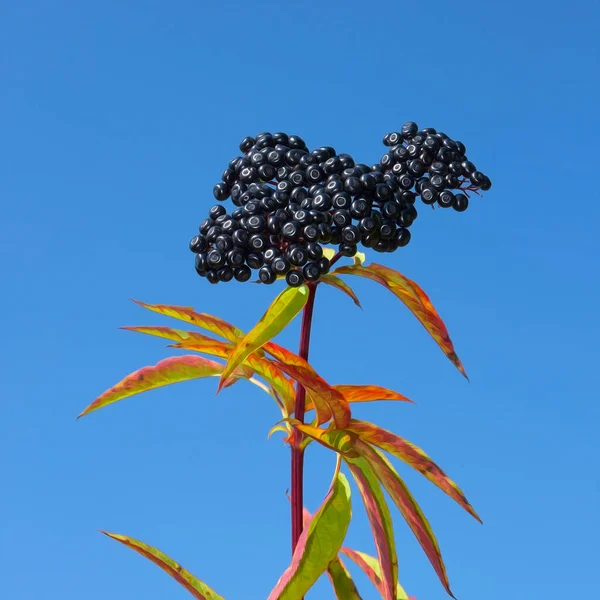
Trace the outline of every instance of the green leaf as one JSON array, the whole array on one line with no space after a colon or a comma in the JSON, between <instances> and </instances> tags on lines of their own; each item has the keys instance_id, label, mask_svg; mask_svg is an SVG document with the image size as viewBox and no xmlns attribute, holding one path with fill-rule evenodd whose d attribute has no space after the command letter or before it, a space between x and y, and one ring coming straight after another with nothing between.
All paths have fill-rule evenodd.
<instances>
[{"instance_id":1,"label":"green leaf","mask_svg":"<svg viewBox=\"0 0 600 600\"><path fill-rule=\"evenodd\" d=\"M195 577L175 561L157 549L142 542L127 536L102 531L102 533L132 549L153 562L178 582L198 600L225 600L213 590Z\"/></svg>"},{"instance_id":2,"label":"green leaf","mask_svg":"<svg viewBox=\"0 0 600 600\"><path fill-rule=\"evenodd\" d=\"M380 566L377 559L365 553L342 547L341 552L351 559L355 564L361 568L376 588L382 595L382 579ZM402 586L398 582L396 590L396 595L395 600L409 600L409 598Z\"/></svg>"},{"instance_id":3,"label":"green leaf","mask_svg":"<svg viewBox=\"0 0 600 600\"><path fill-rule=\"evenodd\" d=\"M279 294L254 328L244 336L235 347L231 354L222 374L219 389L232 372L254 351L260 348L267 342L283 330L304 307L308 299L309 294L307 285L303 285L297 288L288 287Z\"/></svg>"},{"instance_id":4,"label":"green leaf","mask_svg":"<svg viewBox=\"0 0 600 600\"><path fill-rule=\"evenodd\" d=\"M290 565L283 574L269 596L268 600L300 600L322 574L326 571L332 560L336 558L347 532L351 517L350 485L344 475L339 472L339 465L330 489L321 506L304 529L299 539Z\"/></svg>"},{"instance_id":5,"label":"green leaf","mask_svg":"<svg viewBox=\"0 0 600 600\"><path fill-rule=\"evenodd\" d=\"M356 306L362 309L362 307L358 298L355 293L349 285L344 281L340 278L335 275L329 274L321 275L320 282L325 283L338 289L347 295L352 299Z\"/></svg>"},{"instance_id":6,"label":"green leaf","mask_svg":"<svg viewBox=\"0 0 600 600\"><path fill-rule=\"evenodd\" d=\"M346 567L340 558L336 557L330 564L327 570L327 573L335 592L337 600L362 600L362 599L350 574Z\"/></svg>"}]
</instances>

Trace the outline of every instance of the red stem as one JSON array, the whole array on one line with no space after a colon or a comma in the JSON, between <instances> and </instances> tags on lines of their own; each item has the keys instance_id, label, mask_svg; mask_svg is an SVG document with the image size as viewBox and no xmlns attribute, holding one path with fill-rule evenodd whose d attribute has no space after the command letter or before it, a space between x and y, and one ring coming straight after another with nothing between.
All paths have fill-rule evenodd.
<instances>
[{"instance_id":1,"label":"red stem","mask_svg":"<svg viewBox=\"0 0 600 600\"><path fill-rule=\"evenodd\" d=\"M304 451L299 447L302 439L300 432L296 431L292 437L291 450L291 489L292 551L293 553L303 529L303 479ZM308 284L309 296L303 311L300 337L299 356L308 361L311 327L317 283ZM304 387L298 383L296 387L295 410L294 415L297 420L304 423L306 393Z\"/></svg>"}]
</instances>

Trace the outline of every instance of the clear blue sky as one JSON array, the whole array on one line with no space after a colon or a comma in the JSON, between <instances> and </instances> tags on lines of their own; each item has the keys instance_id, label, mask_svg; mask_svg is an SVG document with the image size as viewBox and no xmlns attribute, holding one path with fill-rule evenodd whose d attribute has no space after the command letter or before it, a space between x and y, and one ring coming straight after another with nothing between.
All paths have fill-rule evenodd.
<instances>
[{"instance_id":1,"label":"clear blue sky","mask_svg":"<svg viewBox=\"0 0 600 600\"><path fill-rule=\"evenodd\" d=\"M436 530L456 595L462 600L589 598L595 595L599 521L598 221L598 9L589 1L426 2L259 2L18 0L0 7L1 64L0 163L2 298L0 458L0 596L13 600L185 599L188 594L153 565L96 532L99 528L132 535L162 548L229 599L265 598L289 560L288 451L279 438L265 439L278 414L267 397L245 383L214 397L216 381L191 382L135 397L76 422L80 409L127 373L170 354L160 341L117 330L118 325L168 323L130 303L128 299L191 305L248 329L261 315L275 289L251 285L209 285L195 275L187 243L212 202L211 188L243 137L266 129L299 133L313 146L330 144L371 164L383 154L382 135L410 119L443 130L466 143L470 154L494 182L493 190L463 213L422 210L409 247L383 259L423 285L444 318L473 383L465 382L400 302L368 280L355 282L365 312L334 290L319 290L312 357L318 370L333 383L379 383L409 395L417 405L364 405L355 414L379 422L425 448L461 485L486 523L480 526L429 483L402 469ZM442 587L405 525L397 521L401 580L419 600L444 599ZM308 457L307 505L313 510L327 487L333 462L325 452L312 447ZM358 496L349 543L365 551L374 548ZM298 322L280 340L296 348ZM376 598L370 586L362 585L365 600ZM314 597L332 597L326 583Z\"/></svg>"}]
</instances>

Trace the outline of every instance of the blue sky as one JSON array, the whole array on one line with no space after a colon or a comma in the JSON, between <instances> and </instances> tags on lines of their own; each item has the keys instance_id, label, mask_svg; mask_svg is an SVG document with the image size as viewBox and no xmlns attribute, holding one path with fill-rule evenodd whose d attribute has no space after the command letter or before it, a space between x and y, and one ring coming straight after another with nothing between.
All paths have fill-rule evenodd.
<instances>
[{"instance_id":1,"label":"blue sky","mask_svg":"<svg viewBox=\"0 0 600 600\"><path fill-rule=\"evenodd\" d=\"M288 450L277 437L265 438L278 413L261 392L243 383L214 397L215 381L190 382L124 401L75 423L75 417L92 399L129 372L170 354L160 341L117 330L119 325L168 323L132 304L129 299L190 305L249 329L272 298L275 289L251 285L209 285L195 275L187 243L212 203L211 189L242 137L271 129L299 133L313 146L329 144L370 164L384 152L380 137L409 120L440 129L467 143L469 154L494 181L494 188L465 213L421 210L409 247L382 260L423 285L444 319L472 380L467 384L400 302L368 280L354 282L365 312L334 290L319 290L311 355L316 368L333 383L378 383L407 394L417 405L365 405L355 414L382 424L424 448L464 489L486 524L482 527L426 481L402 469L438 535L455 593L461 600L593 597L599 528L598 357L598 83L597 6L578 0L567 2L310 2L306 3L181 1L87 2L22 0L1 5L0 256L3 282L2 308L0 455L0 595L12 599L184 599L188 594L151 564L97 533L98 528L129 534L162 548L230 600L265 597L289 561ZM407 590L422 600L444 599L444 590L405 525L397 521L400 574ZM328 454L312 446L308 456L307 505L314 510L326 489L334 462ZM349 544L372 552L373 546L358 496ZM299 323L295 322L280 341L296 348ZM332 597L325 582L312 597ZM376 593L358 576L366 600Z\"/></svg>"}]
</instances>

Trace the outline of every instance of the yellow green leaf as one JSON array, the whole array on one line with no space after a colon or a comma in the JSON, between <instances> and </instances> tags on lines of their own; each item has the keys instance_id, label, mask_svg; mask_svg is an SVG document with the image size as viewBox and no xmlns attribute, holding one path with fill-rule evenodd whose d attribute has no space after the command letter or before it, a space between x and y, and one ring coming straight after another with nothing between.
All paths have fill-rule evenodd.
<instances>
[{"instance_id":1,"label":"yellow green leaf","mask_svg":"<svg viewBox=\"0 0 600 600\"><path fill-rule=\"evenodd\" d=\"M142 542L127 536L102 531L102 533L130 548L154 563L179 583L198 600L225 600L213 590L194 576L175 561L159 550Z\"/></svg>"},{"instance_id":2,"label":"yellow green leaf","mask_svg":"<svg viewBox=\"0 0 600 600\"><path fill-rule=\"evenodd\" d=\"M350 487L346 478L337 469L329 491L321 506L303 530L293 554L291 563L279 580L269 596L268 600L298 600L303 597L336 557L343 543L351 518Z\"/></svg>"},{"instance_id":3,"label":"yellow green leaf","mask_svg":"<svg viewBox=\"0 0 600 600\"><path fill-rule=\"evenodd\" d=\"M330 564L327 570L327 573L335 592L337 600L362 600L362 599L350 574L343 562L339 557L336 557Z\"/></svg>"},{"instance_id":4,"label":"yellow green leaf","mask_svg":"<svg viewBox=\"0 0 600 600\"><path fill-rule=\"evenodd\" d=\"M305 284L297 288L288 287L279 294L255 327L238 342L231 354L221 377L220 388L232 372L254 351L260 348L284 329L304 307L308 299L308 288Z\"/></svg>"}]
</instances>

